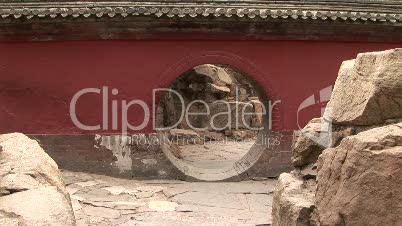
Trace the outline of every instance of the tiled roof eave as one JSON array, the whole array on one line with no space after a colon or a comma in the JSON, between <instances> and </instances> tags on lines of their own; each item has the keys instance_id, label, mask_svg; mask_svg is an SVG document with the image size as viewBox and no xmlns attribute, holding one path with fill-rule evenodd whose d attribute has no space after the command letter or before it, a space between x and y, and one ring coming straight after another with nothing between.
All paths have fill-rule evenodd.
<instances>
[{"instance_id":1,"label":"tiled roof eave","mask_svg":"<svg viewBox=\"0 0 402 226\"><path fill-rule=\"evenodd\" d=\"M0 23L2 18L11 18L13 19L24 18L30 19L35 17L52 19L58 17L88 17L92 16L99 17L111 17L120 16L124 17L133 16L151 16L158 17L167 16L168 18L181 17L187 17L191 18L202 17L241 17L253 20L257 18L261 19L272 18L280 18L292 20L304 20L302 19L345 21L367 21L371 23L383 22L398 23L402 21L402 4L393 2L382 3L378 1L364 3L360 1L353 2L349 1L338 1L336 5L331 2L310 0L301 2L297 1L225 1L169 2L147 2L145 1L129 2L32 2L28 3L24 2L0 2Z\"/></svg>"}]
</instances>

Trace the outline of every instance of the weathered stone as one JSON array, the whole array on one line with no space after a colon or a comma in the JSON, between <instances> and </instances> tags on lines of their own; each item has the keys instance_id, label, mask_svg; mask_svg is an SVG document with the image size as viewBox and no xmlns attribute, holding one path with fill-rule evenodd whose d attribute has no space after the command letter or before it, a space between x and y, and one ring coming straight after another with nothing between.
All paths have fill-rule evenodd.
<instances>
[{"instance_id":1,"label":"weathered stone","mask_svg":"<svg viewBox=\"0 0 402 226\"><path fill-rule=\"evenodd\" d=\"M325 146L328 146L330 141L328 134L323 134L329 131L321 131L323 130L321 122L321 119L317 118L310 121L302 130L292 150L292 161L293 165L297 167L305 165L316 162L319 156L325 148Z\"/></svg>"},{"instance_id":2,"label":"weathered stone","mask_svg":"<svg viewBox=\"0 0 402 226\"><path fill-rule=\"evenodd\" d=\"M136 188L139 191L150 192L155 193L163 191L165 189L167 189L167 187L161 186L140 186Z\"/></svg>"},{"instance_id":3,"label":"weathered stone","mask_svg":"<svg viewBox=\"0 0 402 226\"><path fill-rule=\"evenodd\" d=\"M170 146L169 149L174 156L179 159L182 159L183 158L180 146L177 144L173 142L169 144L171 145Z\"/></svg>"},{"instance_id":4,"label":"weathered stone","mask_svg":"<svg viewBox=\"0 0 402 226\"><path fill-rule=\"evenodd\" d=\"M263 108L263 104L258 100L253 100L249 101L253 104L255 114L252 120L252 127L255 128L260 128L262 125L264 109Z\"/></svg>"},{"instance_id":5,"label":"weathered stone","mask_svg":"<svg viewBox=\"0 0 402 226\"><path fill-rule=\"evenodd\" d=\"M178 205L177 203L168 201L150 201L148 207L153 210L160 212L172 211L176 211L175 210Z\"/></svg>"},{"instance_id":6,"label":"weathered stone","mask_svg":"<svg viewBox=\"0 0 402 226\"><path fill-rule=\"evenodd\" d=\"M318 160L318 174L317 178L318 182L316 196L319 215L321 225L381 225L400 226L402 223L402 191L401 187L402 181L402 124L397 124L377 128L362 132L357 135L345 138L338 147L325 150Z\"/></svg>"},{"instance_id":7,"label":"weathered stone","mask_svg":"<svg viewBox=\"0 0 402 226\"><path fill-rule=\"evenodd\" d=\"M138 192L134 193L135 197L138 199L143 199L152 197L154 194L153 192L145 191L141 191L143 192Z\"/></svg>"},{"instance_id":8,"label":"weathered stone","mask_svg":"<svg viewBox=\"0 0 402 226\"><path fill-rule=\"evenodd\" d=\"M54 186L58 188L63 194L67 194L64 185L63 180L59 172L57 164L47 155L35 140L30 139L25 135L18 133L13 133L11 134L0 135L0 145L3 149L0 153L0 176L3 177L9 174L25 174L36 179L40 183L44 185Z\"/></svg>"},{"instance_id":9,"label":"weathered stone","mask_svg":"<svg viewBox=\"0 0 402 226\"><path fill-rule=\"evenodd\" d=\"M208 87L211 92L216 93L228 93L230 92L230 88L229 88L225 86L220 86L213 84L209 84L209 86Z\"/></svg>"},{"instance_id":10,"label":"weathered stone","mask_svg":"<svg viewBox=\"0 0 402 226\"><path fill-rule=\"evenodd\" d=\"M237 140L242 140L248 138L256 138L258 131L250 130L233 130L235 131L231 131L231 136Z\"/></svg>"},{"instance_id":11,"label":"weathered stone","mask_svg":"<svg viewBox=\"0 0 402 226\"><path fill-rule=\"evenodd\" d=\"M110 209L112 208L99 207L89 206L85 206L83 209L84 213L89 216L95 217L108 218L116 218L120 217L120 214L118 210Z\"/></svg>"},{"instance_id":12,"label":"weathered stone","mask_svg":"<svg viewBox=\"0 0 402 226\"><path fill-rule=\"evenodd\" d=\"M221 140L224 140L225 138L224 134L218 132L210 131L197 131L197 132L201 137L204 141L210 141L210 140L214 141L219 140L217 141Z\"/></svg>"},{"instance_id":13,"label":"weathered stone","mask_svg":"<svg viewBox=\"0 0 402 226\"><path fill-rule=\"evenodd\" d=\"M314 225L312 214L315 208L314 203L315 180L304 181L291 173L282 173L279 178L274 192L272 212L272 225L275 226L307 226Z\"/></svg>"},{"instance_id":14,"label":"weathered stone","mask_svg":"<svg viewBox=\"0 0 402 226\"><path fill-rule=\"evenodd\" d=\"M135 210L137 208L141 206L145 206L147 204L144 202L115 202L115 209L122 210Z\"/></svg>"},{"instance_id":15,"label":"weathered stone","mask_svg":"<svg viewBox=\"0 0 402 226\"><path fill-rule=\"evenodd\" d=\"M302 130L295 144L292 149L292 162L294 166L299 167L314 163L317 161L318 157L324 149L337 146L343 138L347 137L354 134L358 133L367 129L366 127L358 127L342 126L330 124L322 119L318 118L311 120Z\"/></svg>"},{"instance_id":16,"label":"weathered stone","mask_svg":"<svg viewBox=\"0 0 402 226\"><path fill-rule=\"evenodd\" d=\"M363 53L359 54L356 59L343 62L340 69L331 98L325 111L324 118L331 119L335 124L354 125L369 125L382 124L388 119L402 117L402 55L402 49L393 49L380 52Z\"/></svg>"},{"instance_id":17,"label":"weathered stone","mask_svg":"<svg viewBox=\"0 0 402 226\"><path fill-rule=\"evenodd\" d=\"M210 106L210 117L208 118L209 130L221 130L242 129L246 129L250 128L252 121L253 105L249 103L239 102L233 101L235 102L230 102L224 103L220 102L212 103Z\"/></svg>"},{"instance_id":18,"label":"weathered stone","mask_svg":"<svg viewBox=\"0 0 402 226\"><path fill-rule=\"evenodd\" d=\"M19 216L15 215L16 214L4 213L0 212L0 225L5 226L20 226L22 225L22 221Z\"/></svg>"},{"instance_id":19,"label":"weathered stone","mask_svg":"<svg viewBox=\"0 0 402 226\"><path fill-rule=\"evenodd\" d=\"M300 177L306 180L311 179L316 179L317 173L317 167L315 163L311 163L302 167L296 168L293 172L295 175Z\"/></svg>"},{"instance_id":20,"label":"weathered stone","mask_svg":"<svg viewBox=\"0 0 402 226\"><path fill-rule=\"evenodd\" d=\"M0 184L0 189L5 190L16 192L17 191L22 191L37 188L39 187L40 183L33 178L32 176L24 174L8 174L1 179Z\"/></svg>"},{"instance_id":21,"label":"weathered stone","mask_svg":"<svg viewBox=\"0 0 402 226\"><path fill-rule=\"evenodd\" d=\"M231 78L226 72L223 68L210 64L205 64L201 65L194 67L194 71L198 74L200 75L209 77L212 82L218 85L231 84L232 84L232 80Z\"/></svg>"},{"instance_id":22,"label":"weathered stone","mask_svg":"<svg viewBox=\"0 0 402 226\"><path fill-rule=\"evenodd\" d=\"M179 188L171 188L163 190L163 194L168 198L172 198L172 197L177 195L180 194L184 193L189 192L189 189Z\"/></svg>"},{"instance_id":23,"label":"weathered stone","mask_svg":"<svg viewBox=\"0 0 402 226\"><path fill-rule=\"evenodd\" d=\"M13 225L17 222L20 225L74 225L75 221L69 195L65 188L62 178L57 165L43 150L35 140L31 140L27 136L17 133L0 135L0 189L2 196L0 196L0 213L8 213L0 221L2 225Z\"/></svg>"},{"instance_id":24,"label":"weathered stone","mask_svg":"<svg viewBox=\"0 0 402 226\"><path fill-rule=\"evenodd\" d=\"M110 186L112 187L108 187L102 188L106 190L111 194L114 195L119 195L125 191L127 189L122 186Z\"/></svg>"},{"instance_id":25,"label":"weathered stone","mask_svg":"<svg viewBox=\"0 0 402 226\"><path fill-rule=\"evenodd\" d=\"M82 209L82 206L78 200L72 198L71 201L72 207L74 212L79 210Z\"/></svg>"},{"instance_id":26,"label":"weathered stone","mask_svg":"<svg viewBox=\"0 0 402 226\"><path fill-rule=\"evenodd\" d=\"M199 135L195 132L191 130L177 129L171 129L170 131L170 135L173 136L187 137L189 138L198 137Z\"/></svg>"},{"instance_id":27,"label":"weathered stone","mask_svg":"<svg viewBox=\"0 0 402 226\"><path fill-rule=\"evenodd\" d=\"M70 201L66 199L64 195L57 190L55 186L49 186L47 187L42 187L21 192L14 193L0 198L0 209L5 212L12 213L20 217L20 222L24 225L51 225L70 226L75 224L74 215L71 206Z\"/></svg>"},{"instance_id":28,"label":"weathered stone","mask_svg":"<svg viewBox=\"0 0 402 226\"><path fill-rule=\"evenodd\" d=\"M78 185L82 187L91 187L97 185L101 183L100 181L86 181L84 182L80 182L75 184Z\"/></svg>"}]
</instances>

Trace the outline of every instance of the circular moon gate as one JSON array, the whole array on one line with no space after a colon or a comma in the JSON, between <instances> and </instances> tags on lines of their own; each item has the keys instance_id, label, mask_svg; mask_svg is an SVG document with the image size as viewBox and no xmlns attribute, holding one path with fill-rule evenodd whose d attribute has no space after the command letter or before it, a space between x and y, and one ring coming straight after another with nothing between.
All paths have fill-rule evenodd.
<instances>
[{"instance_id":1,"label":"circular moon gate","mask_svg":"<svg viewBox=\"0 0 402 226\"><path fill-rule=\"evenodd\" d=\"M251 147L241 158L230 164L226 164L220 167L207 168L205 167L200 167L180 159L175 156L172 151L172 144L168 137L162 132L158 132L158 136L160 141L162 151L172 164L185 175L199 180L210 181L224 180L244 174L248 170L257 162L264 153L269 151L271 148L268 134L271 126L272 127L270 120L270 109L269 102L266 96L266 92L263 91L256 81L251 78L247 73L242 73L243 79L250 83L254 91L255 91L265 110L266 114L262 115L262 120L261 129L258 133L255 142ZM226 65L233 68L232 65ZM179 76L173 81L176 81Z\"/></svg>"}]
</instances>

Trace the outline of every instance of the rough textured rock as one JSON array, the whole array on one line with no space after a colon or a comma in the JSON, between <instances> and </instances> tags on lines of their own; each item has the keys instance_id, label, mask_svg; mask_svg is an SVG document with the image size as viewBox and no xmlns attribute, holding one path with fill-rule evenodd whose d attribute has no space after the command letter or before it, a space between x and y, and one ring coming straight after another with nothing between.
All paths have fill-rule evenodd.
<instances>
[{"instance_id":1,"label":"rough textured rock","mask_svg":"<svg viewBox=\"0 0 402 226\"><path fill-rule=\"evenodd\" d=\"M162 98L158 108L157 123L158 127L163 128L174 126L179 129L203 129L207 128L210 132L223 132L235 129L236 117L239 125L238 129L250 129L250 125L255 128L260 128L262 124L262 114L265 110L259 98L254 86L244 73L226 66L222 65L203 64L187 71L180 76L171 84L170 88L178 92L184 100L182 102L175 94L167 93ZM216 113L220 114L215 119L216 128L215 129L210 126L211 118ZM241 119L244 105L246 113L257 113L255 114L249 114L245 116L245 124ZM203 114L194 114L182 115L183 109L191 113L205 113ZM228 106L218 101L228 101L230 106ZM229 109L234 114L230 115L226 114ZM236 103L238 108L235 110ZM205 104L210 108L208 110ZM206 103L199 102L201 100Z\"/></svg>"},{"instance_id":2,"label":"rough textured rock","mask_svg":"<svg viewBox=\"0 0 402 226\"><path fill-rule=\"evenodd\" d=\"M398 226L402 225L402 186L402 124L396 124L372 129L344 139L338 147L325 150L319 158L318 165L318 173L317 177L318 181L316 199L321 225L337 225L341 226L346 225L377 225Z\"/></svg>"},{"instance_id":3,"label":"rough textured rock","mask_svg":"<svg viewBox=\"0 0 402 226\"><path fill-rule=\"evenodd\" d=\"M72 212L70 201L66 199L64 195L57 190L55 186L50 186L27 190L28 191L14 193L0 198L0 210L8 213L12 213L20 217L19 222L24 225L52 225L67 226L74 225L74 216Z\"/></svg>"},{"instance_id":4,"label":"rough textured rock","mask_svg":"<svg viewBox=\"0 0 402 226\"><path fill-rule=\"evenodd\" d=\"M272 212L273 226L306 226L315 225L313 215L315 207L314 202L315 180L308 180L304 181L291 173L282 173L279 178L274 192Z\"/></svg>"},{"instance_id":5,"label":"rough textured rock","mask_svg":"<svg viewBox=\"0 0 402 226\"><path fill-rule=\"evenodd\" d=\"M224 103L219 102L215 103L211 103L210 108L211 112L208 119L208 126L211 131L215 130L212 125L219 130L248 129L251 127L252 123L254 108L251 103L239 102L230 102Z\"/></svg>"},{"instance_id":6,"label":"rough textured rock","mask_svg":"<svg viewBox=\"0 0 402 226\"><path fill-rule=\"evenodd\" d=\"M254 108L255 116L252 120L252 127L256 128L260 128L263 122L263 114L265 109L263 109L263 104L258 100L251 100L250 102L252 103Z\"/></svg>"},{"instance_id":7,"label":"rough textured rock","mask_svg":"<svg viewBox=\"0 0 402 226\"><path fill-rule=\"evenodd\" d=\"M402 54L402 49L393 49L388 51L364 53L359 54L355 60L345 61L341 66L330 101L327 106L324 117L327 119L332 119L334 123L348 125L368 125L383 124L387 119L398 118L402 116Z\"/></svg>"},{"instance_id":8,"label":"rough textured rock","mask_svg":"<svg viewBox=\"0 0 402 226\"><path fill-rule=\"evenodd\" d=\"M230 75L222 68L211 64L205 64L194 67L194 71L201 76L206 76L210 78L210 82L220 86L228 84L232 84L232 79Z\"/></svg>"},{"instance_id":9,"label":"rough textured rock","mask_svg":"<svg viewBox=\"0 0 402 226\"><path fill-rule=\"evenodd\" d=\"M346 137L362 131L366 129L365 127L353 127L332 125L330 127L326 124L321 123L323 119L317 118L310 121L301 132L292 150L292 161L293 165L297 167L301 167L316 162L319 156L325 148L329 147L333 147L337 146L342 139Z\"/></svg>"},{"instance_id":10,"label":"rough textured rock","mask_svg":"<svg viewBox=\"0 0 402 226\"><path fill-rule=\"evenodd\" d=\"M20 226L20 220L18 216L14 214L0 212L0 225L5 226Z\"/></svg>"},{"instance_id":11,"label":"rough textured rock","mask_svg":"<svg viewBox=\"0 0 402 226\"><path fill-rule=\"evenodd\" d=\"M274 225L311 225L330 226L379 225L402 226L402 188L402 125L401 121L402 111L402 48L380 52L358 54L357 59L343 62L333 92L322 119L314 119L303 129L294 146L292 160L296 170L292 171L293 175L285 174L281 175L274 201L273 215ZM296 221L296 216L300 216L300 207L304 202L294 198L294 192L287 192L293 188L315 179L317 182L315 195L310 195L310 203L313 199L316 207L309 214L299 218L305 221L301 223ZM308 208L308 204L303 207Z\"/></svg>"},{"instance_id":12,"label":"rough textured rock","mask_svg":"<svg viewBox=\"0 0 402 226\"><path fill-rule=\"evenodd\" d=\"M8 174L17 174L22 173L33 177L41 183L57 187L61 191L65 191L64 184L57 165L43 150L36 141L30 139L23 134L15 133L10 134L0 135L0 141L1 151L0 153L1 173L2 178Z\"/></svg>"},{"instance_id":13,"label":"rough textured rock","mask_svg":"<svg viewBox=\"0 0 402 226\"><path fill-rule=\"evenodd\" d=\"M17 220L19 224L26 225L74 225L74 217L71 206L70 197L66 190L60 173L57 165L43 150L35 140L31 140L27 136L17 133L0 135L0 212L7 216L0 221L6 224L11 224Z\"/></svg>"},{"instance_id":14,"label":"rough textured rock","mask_svg":"<svg viewBox=\"0 0 402 226\"><path fill-rule=\"evenodd\" d=\"M298 167L292 172L297 176L307 180L310 179L314 179L315 181L317 174L317 167L316 163L311 163L302 167Z\"/></svg>"},{"instance_id":15,"label":"rough textured rock","mask_svg":"<svg viewBox=\"0 0 402 226\"><path fill-rule=\"evenodd\" d=\"M225 138L224 134L218 132L208 131L197 131L197 133L204 139L202 140L208 141L212 141L210 140L214 141L218 140L218 141L222 140L226 139Z\"/></svg>"}]
</instances>

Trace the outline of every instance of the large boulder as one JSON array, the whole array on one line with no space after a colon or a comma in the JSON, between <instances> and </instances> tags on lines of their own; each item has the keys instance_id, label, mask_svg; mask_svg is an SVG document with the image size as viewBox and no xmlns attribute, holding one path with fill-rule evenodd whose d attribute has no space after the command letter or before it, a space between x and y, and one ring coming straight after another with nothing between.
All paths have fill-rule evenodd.
<instances>
[{"instance_id":1,"label":"large boulder","mask_svg":"<svg viewBox=\"0 0 402 226\"><path fill-rule=\"evenodd\" d=\"M46 186L40 188L25 190L27 191L13 193L9 195L0 198L0 209L2 212L13 213L13 215L20 216L19 223L23 225L55 225L66 226L75 225L74 215L73 214L70 201L66 199L64 195L57 190L55 186ZM12 219L15 220L14 216Z\"/></svg>"},{"instance_id":2,"label":"large boulder","mask_svg":"<svg viewBox=\"0 0 402 226\"><path fill-rule=\"evenodd\" d=\"M337 225L341 226L348 225L376 225L398 226L402 225L402 210L401 206L402 200L402 123L372 129L346 138L345 138L338 147L325 150L320 156L317 164L318 166L316 201L318 209L320 222L322 226Z\"/></svg>"},{"instance_id":3,"label":"large boulder","mask_svg":"<svg viewBox=\"0 0 402 226\"><path fill-rule=\"evenodd\" d=\"M402 49L393 49L388 51L364 53L358 54L356 59L343 62L338 75L331 98L325 111L324 118L331 119L335 124L354 125L369 125L382 124L388 119L402 117L402 55Z\"/></svg>"},{"instance_id":4,"label":"large boulder","mask_svg":"<svg viewBox=\"0 0 402 226\"><path fill-rule=\"evenodd\" d=\"M314 200L314 194L316 185L314 180L308 180L304 181L296 176L292 173L282 173L279 178L274 192L272 212L272 226L307 226L314 225L315 219L314 215L315 211Z\"/></svg>"},{"instance_id":5,"label":"large boulder","mask_svg":"<svg viewBox=\"0 0 402 226\"><path fill-rule=\"evenodd\" d=\"M17 222L21 225L74 225L75 221L69 195L66 190L60 173L57 165L43 150L37 142L20 133L14 133L10 134L0 135L0 212L7 213L0 222Z\"/></svg>"},{"instance_id":6,"label":"large boulder","mask_svg":"<svg viewBox=\"0 0 402 226\"><path fill-rule=\"evenodd\" d=\"M313 163L317 161L318 157L324 149L337 146L343 138L355 134L367 128L361 127L356 127L340 126L331 124L319 118L311 120L300 132L297 140L294 145L292 149L292 162L295 167L301 167Z\"/></svg>"},{"instance_id":7,"label":"large boulder","mask_svg":"<svg viewBox=\"0 0 402 226\"><path fill-rule=\"evenodd\" d=\"M311 120L307 126L303 129L293 147L292 161L296 169L290 174L281 174L274 198L273 209L273 225L313 225L328 226L379 225L402 226L402 191L401 187L402 179L402 49L394 49L381 52L359 54L356 60L345 61L342 65L330 100L325 111L323 118ZM310 191L305 197L310 197L306 200L296 193L298 188L300 192L309 190L301 186L311 181L317 181L315 193ZM306 205L295 204L301 203Z\"/></svg>"}]
</instances>

